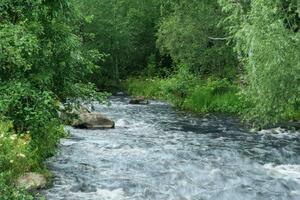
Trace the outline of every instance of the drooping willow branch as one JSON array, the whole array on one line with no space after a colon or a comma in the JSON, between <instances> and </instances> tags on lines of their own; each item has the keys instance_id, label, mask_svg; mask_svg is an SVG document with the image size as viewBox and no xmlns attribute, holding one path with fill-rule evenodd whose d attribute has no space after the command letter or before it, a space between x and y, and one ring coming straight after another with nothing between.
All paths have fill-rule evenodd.
<instances>
[{"instance_id":1,"label":"drooping willow branch","mask_svg":"<svg viewBox=\"0 0 300 200\"><path fill-rule=\"evenodd\" d=\"M212 37L208 37L208 39L213 40L228 40L229 38L228 37L220 38Z\"/></svg>"}]
</instances>

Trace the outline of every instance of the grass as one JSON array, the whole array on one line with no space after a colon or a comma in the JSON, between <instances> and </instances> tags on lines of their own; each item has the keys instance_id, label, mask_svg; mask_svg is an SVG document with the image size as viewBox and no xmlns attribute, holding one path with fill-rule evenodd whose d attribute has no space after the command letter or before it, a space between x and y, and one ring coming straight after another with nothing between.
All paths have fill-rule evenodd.
<instances>
[{"instance_id":1,"label":"grass","mask_svg":"<svg viewBox=\"0 0 300 200\"><path fill-rule=\"evenodd\" d=\"M182 76L179 74L166 79L156 78L147 79L142 77L136 78L131 78L124 81L124 85L130 95L137 96L143 96L150 99L155 99L166 100L176 107L185 110L200 113L221 113L239 116L243 118L251 126L256 126L255 124L251 124L251 121L247 120L246 115L251 105L242 99L240 86L225 79L209 79L203 80L195 78L186 74ZM291 121L298 122L300 121L300 115L299 102L298 105L293 106L286 110L285 111L284 116L280 122L265 127L281 126L283 124L290 123Z\"/></svg>"},{"instance_id":2,"label":"grass","mask_svg":"<svg viewBox=\"0 0 300 200\"><path fill-rule=\"evenodd\" d=\"M173 105L182 109L188 110L201 113L215 112L230 113L238 113L242 111L243 107L242 102L239 97L239 87L230 83L225 80L217 80L213 81L209 80L192 80L191 86L187 87L181 86L180 83L173 78L164 79L156 78L149 79L139 78L132 78L125 81L125 86L129 94L136 96L143 96L147 98L166 100L173 104Z\"/></svg>"},{"instance_id":3,"label":"grass","mask_svg":"<svg viewBox=\"0 0 300 200\"><path fill-rule=\"evenodd\" d=\"M28 172L37 172L44 175L48 182L51 178L51 175L45 167L43 163L44 159L40 159L42 154L40 151L45 151L45 149L38 149L33 146L33 142L41 142L38 140L34 141L30 132L29 131L20 133L18 133L14 130L13 123L9 121L2 119L0 122L0 200L25 200L38 199L34 197L35 195L14 186L17 179L21 176ZM43 147L45 148L49 148L48 151L49 151L57 146L48 146ZM47 132L48 136L52 134L51 132ZM41 143L40 145L46 145ZM49 143L49 141L44 141Z\"/></svg>"},{"instance_id":4,"label":"grass","mask_svg":"<svg viewBox=\"0 0 300 200\"><path fill-rule=\"evenodd\" d=\"M163 89L161 86L164 85L166 80L157 78L150 79L136 78L130 78L123 82L123 84L128 93L134 96L143 96L150 99L166 99Z\"/></svg>"}]
</instances>

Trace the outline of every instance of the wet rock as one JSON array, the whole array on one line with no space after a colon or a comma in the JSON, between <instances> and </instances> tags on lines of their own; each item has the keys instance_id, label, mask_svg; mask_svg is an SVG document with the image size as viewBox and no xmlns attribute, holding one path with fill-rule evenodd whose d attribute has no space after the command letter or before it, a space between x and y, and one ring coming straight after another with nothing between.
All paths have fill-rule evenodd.
<instances>
[{"instance_id":1,"label":"wet rock","mask_svg":"<svg viewBox=\"0 0 300 200\"><path fill-rule=\"evenodd\" d=\"M41 174L37 173L29 172L31 173L27 173L17 179L16 184L17 187L22 188L26 190L31 191L33 190L45 188L47 183L45 176Z\"/></svg>"},{"instance_id":2,"label":"wet rock","mask_svg":"<svg viewBox=\"0 0 300 200\"><path fill-rule=\"evenodd\" d=\"M104 116L99 113L93 112L83 112L78 115L78 119L77 119L73 122L72 126L76 128L87 129L108 129L115 128L115 123L111 120Z\"/></svg>"},{"instance_id":3,"label":"wet rock","mask_svg":"<svg viewBox=\"0 0 300 200\"><path fill-rule=\"evenodd\" d=\"M126 96L127 94L123 92L118 92L113 95L117 96Z\"/></svg>"},{"instance_id":4,"label":"wet rock","mask_svg":"<svg viewBox=\"0 0 300 200\"><path fill-rule=\"evenodd\" d=\"M282 128L284 128L290 130L300 130L300 121L288 121L290 122L283 123L279 126Z\"/></svg>"},{"instance_id":5,"label":"wet rock","mask_svg":"<svg viewBox=\"0 0 300 200\"><path fill-rule=\"evenodd\" d=\"M256 128L252 128L248 131L251 133L255 133L259 131L260 130Z\"/></svg>"},{"instance_id":6,"label":"wet rock","mask_svg":"<svg viewBox=\"0 0 300 200\"><path fill-rule=\"evenodd\" d=\"M85 183L81 183L79 184L74 186L69 190L72 192L82 192L87 193L96 192L97 190L95 186L86 184Z\"/></svg>"},{"instance_id":7,"label":"wet rock","mask_svg":"<svg viewBox=\"0 0 300 200\"><path fill-rule=\"evenodd\" d=\"M141 96L139 97L137 97L130 100L129 103L130 104L144 105L148 105L149 103L150 102L146 99L144 98L146 97Z\"/></svg>"}]
</instances>

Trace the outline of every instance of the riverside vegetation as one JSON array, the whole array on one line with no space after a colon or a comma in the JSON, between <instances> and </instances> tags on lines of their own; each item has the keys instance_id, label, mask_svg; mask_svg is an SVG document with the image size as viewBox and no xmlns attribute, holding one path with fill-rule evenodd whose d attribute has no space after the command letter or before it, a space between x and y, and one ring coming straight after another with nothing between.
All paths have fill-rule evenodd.
<instances>
[{"instance_id":1,"label":"riverside vegetation","mask_svg":"<svg viewBox=\"0 0 300 200\"><path fill-rule=\"evenodd\" d=\"M204 112L217 111L235 113L254 126L259 127L272 126L280 122L288 120L299 119L300 70L299 59L300 52L299 33L300 22L299 11L299 2L295 0L279 0L275 1L253 0L232 1L220 0L188 0L178 1L174 0L162 1L153 0L147 1L123 1L90 0L85 2L77 1L77 5L84 13L93 17L93 22L84 26L83 31L93 35L95 41L86 41L85 46L96 48L107 56L103 63L104 67L101 72L103 79L94 79L98 87L106 88L107 86L120 85L119 79L126 80L125 88L135 95L157 96L168 100L178 106L196 111Z\"/></svg>"},{"instance_id":2,"label":"riverside vegetation","mask_svg":"<svg viewBox=\"0 0 300 200\"><path fill-rule=\"evenodd\" d=\"M42 162L54 153L60 138L66 135L58 115L60 103L76 103L76 100L102 100L104 95L96 91L111 91L121 84L132 94L167 99L176 106L198 112L220 112L237 114L256 127L270 126L286 120L300 120L300 3L296 0L278 0L274 1L258 0L229 1L225 0L168 0L164 1L154 0L88 0L84 1L74 0L3 0L0 4L0 180L0 199L16 200L36 198L27 192L14 187L15 179L26 172L35 171L47 174Z\"/></svg>"},{"instance_id":3,"label":"riverside vegetation","mask_svg":"<svg viewBox=\"0 0 300 200\"><path fill-rule=\"evenodd\" d=\"M0 192L1 200L13 200L34 199L34 197L26 192L14 187L16 178L26 172L34 171L46 173L42 162L50 156L54 155L56 147L61 137L66 135L58 115L60 101L64 102L79 98L83 100L89 98L95 99L102 96L95 93L95 87L87 78L99 67L94 63L103 56L95 50L80 51L83 37L80 32L79 25L86 22L76 10L70 1L62 0L51 1L37 0L5 0L0 3L0 111Z\"/></svg>"}]
</instances>

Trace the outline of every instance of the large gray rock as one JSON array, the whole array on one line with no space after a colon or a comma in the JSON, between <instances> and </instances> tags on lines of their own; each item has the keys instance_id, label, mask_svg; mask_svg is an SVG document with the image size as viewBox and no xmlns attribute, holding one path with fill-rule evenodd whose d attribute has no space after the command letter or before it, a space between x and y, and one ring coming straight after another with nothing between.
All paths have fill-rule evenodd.
<instances>
[{"instance_id":1,"label":"large gray rock","mask_svg":"<svg viewBox=\"0 0 300 200\"><path fill-rule=\"evenodd\" d=\"M113 128L115 127L115 123L111 120L104 116L99 113L91 112L83 112L78 115L78 119L73 122L72 126L76 128L89 129L108 129Z\"/></svg>"},{"instance_id":2,"label":"large gray rock","mask_svg":"<svg viewBox=\"0 0 300 200\"><path fill-rule=\"evenodd\" d=\"M139 97L137 97L130 100L129 103L130 104L144 105L148 105L149 103L150 102L146 99L144 98L146 97L141 96Z\"/></svg>"},{"instance_id":3,"label":"large gray rock","mask_svg":"<svg viewBox=\"0 0 300 200\"><path fill-rule=\"evenodd\" d=\"M20 177L16 180L16 185L18 188L22 188L29 191L45 188L47 183L46 177L42 175L42 174L30 172L31 173L27 173Z\"/></svg>"}]
</instances>

